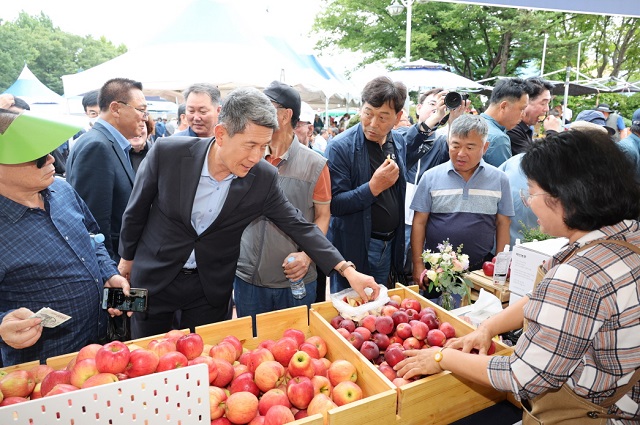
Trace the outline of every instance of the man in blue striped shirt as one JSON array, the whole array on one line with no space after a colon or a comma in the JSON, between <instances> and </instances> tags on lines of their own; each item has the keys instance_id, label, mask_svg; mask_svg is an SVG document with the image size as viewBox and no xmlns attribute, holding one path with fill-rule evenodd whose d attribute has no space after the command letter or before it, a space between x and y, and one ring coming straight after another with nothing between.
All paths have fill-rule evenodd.
<instances>
[{"instance_id":1,"label":"man in blue striped shirt","mask_svg":"<svg viewBox=\"0 0 640 425\"><path fill-rule=\"evenodd\" d=\"M450 161L426 171L420 180L410 208L415 211L412 227L411 241L414 282L418 282L421 287L420 276L425 267L421 255L425 248L437 252L437 245L448 239L454 247L463 244L463 253L469 255L469 270L479 269L482 262L493 257L494 243L497 251L501 251L509 241L510 218L515 214L508 179L505 173L484 162L482 156L488 147L487 137L488 129L483 118L472 115L463 115L452 124L449 145Z\"/></svg>"},{"instance_id":2,"label":"man in blue striped shirt","mask_svg":"<svg viewBox=\"0 0 640 425\"><path fill-rule=\"evenodd\" d=\"M92 244L91 233L98 233L98 226L82 199L63 179L54 177L54 158L49 153L78 130L70 125L64 130L57 129L45 120L0 110L0 144L3 148L0 153L0 263L0 350L4 367L37 359L44 363L47 358L76 351L88 344L98 342L106 335L107 313L100 307L103 287L121 287L128 295L129 285L126 279L119 275L116 265L110 258L102 243ZM42 328L40 319L30 317L44 306L71 316L71 319L53 328ZM110 309L109 314L121 314Z\"/></svg>"}]
</instances>

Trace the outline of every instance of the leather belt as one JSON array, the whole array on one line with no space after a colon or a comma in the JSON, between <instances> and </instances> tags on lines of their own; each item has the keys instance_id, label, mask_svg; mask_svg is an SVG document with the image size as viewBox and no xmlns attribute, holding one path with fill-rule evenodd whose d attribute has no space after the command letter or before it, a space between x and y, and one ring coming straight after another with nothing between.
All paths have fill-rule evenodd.
<instances>
[{"instance_id":1,"label":"leather belt","mask_svg":"<svg viewBox=\"0 0 640 425\"><path fill-rule=\"evenodd\" d=\"M187 275L196 274L198 274L198 269L196 268L182 268L180 271L180 273Z\"/></svg>"},{"instance_id":2,"label":"leather belt","mask_svg":"<svg viewBox=\"0 0 640 425\"><path fill-rule=\"evenodd\" d=\"M371 234L371 238L384 241L390 241L394 238L395 234L395 231L387 232L389 233L373 232L372 230Z\"/></svg>"}]
</instances>

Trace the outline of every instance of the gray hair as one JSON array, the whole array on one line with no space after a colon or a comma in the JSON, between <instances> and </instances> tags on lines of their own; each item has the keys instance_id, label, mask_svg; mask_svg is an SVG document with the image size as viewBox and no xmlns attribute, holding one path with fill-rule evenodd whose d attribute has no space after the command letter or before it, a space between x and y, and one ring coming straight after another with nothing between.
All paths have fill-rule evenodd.
<instances>
[{"instance_id":1,"label":"gray hair","mask_svg":"<svg viewBox=\"0 0 640 425\"><path fill-rule=\"evenodd\" d=\"M481 136L483 141L487 141L488 131L488 126L484 118L478 115L468 114L463 114L454 121L451 125L450 134L464 138L468 137L470 133L474 132Z\"/></svg>"},{"instance_id":2,"label":"gray hair","mask_svg":"<svg viewBox=\"0 0 640 425\"><path fill-rule=\"evenodd\" d=\"M263 93L257 89L252 87L240 87L230 92L224 100L218 120L219 124L224 125L229 136L232 137L236 134L244 131L249 123L268 128L274 130L278 128L277 113L275 108L269 98Z\"/></svg>"},{"instance_id":3,"label":"gray hair","mask_svg":"<svg viewBox=\"0 0 640 425\"><path fill-rule=\"evenodd\" d=\"M211 99L212 105L219 105L221 100L221 94L219 89L215 85L207 83L196 83L187 88L183 93L185 103L190 93L203 93L208 95Z\"/></svg>"}]
</instances>

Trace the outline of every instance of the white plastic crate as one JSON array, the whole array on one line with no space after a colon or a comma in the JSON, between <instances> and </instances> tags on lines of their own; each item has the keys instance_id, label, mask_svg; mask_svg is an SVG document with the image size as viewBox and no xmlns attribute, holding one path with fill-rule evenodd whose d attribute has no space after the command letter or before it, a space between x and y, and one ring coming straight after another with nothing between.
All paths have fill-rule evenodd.
<instances>
[{"instance_id":1,"label":"white plastic crate","mask_svg":"<svg viewBox=\"0 0 640 425\"><path fill-rule=\"evenodd\" d=\"M144 376L43 398L0 408L0 424L5 425L15 424L22 425L47 425L56 424L73 425L96 424L137 424L152 425L165 423L177 425L210 424L210 414L208 368L206 364L196 365Z\"/></svg>"}]
</instances>

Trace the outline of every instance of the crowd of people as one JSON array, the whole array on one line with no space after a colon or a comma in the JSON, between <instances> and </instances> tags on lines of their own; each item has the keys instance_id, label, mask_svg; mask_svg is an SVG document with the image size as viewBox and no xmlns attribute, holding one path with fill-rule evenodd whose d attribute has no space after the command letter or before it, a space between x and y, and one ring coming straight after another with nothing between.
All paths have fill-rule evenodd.
<instances>
[{"instance_id":1,"label":"crowd of people","mask_svg":"<svg viewBox=\"0 0 640 425\"><path fill-rule=\"evenodd\" d=\"M405 109L408 93L404 84L380 76L366 83L356 124L347 113L334 128L326 126L292 86L275 81L263 90L238 87L223 99L216 85L201 82L186 88L176 123L150 117L141 82L114 77L82 102L90 124L80 131L51 132L44 140L31 140L54 124L16 111L17 98L0 95L0 138L12 149L0 150L0 289L0 349L5 366L64 353L104 339L109 314L128 322L121 311L100 309L102 287L146 288L149 295L147 311L130 315L132 339L229 319L234 305L241 317L324 300L328 280L331 294L352 287L364 300L377 297L381 285L412 281L430 298L422 253L448 240L454 246L463 245L472 271L519 238L523 226L538 227L552 236L569 238L569 245L544 266L545 278L529 295L483 324L477 331L446 346L462 350L417 350L396 367L406 378L447 369L530 401L566 385L568 390L597 405L626 384L640 364L638 334L640 257L634 249L640 242L640 109L633 114L630 130L605 103L581 112L567 125L551 112L553 86L539 77L499 79L483 112L478 115L468 99L451 111L445 104L447 90L435 89L419 94L415 118ZM528 327L512 356L467 356L471 348L485 353L491 337L521 325L526 318ZM608 415L623 422L639 412L640 384L629 387ZM46 306L72 316L72 320L54 329L42 328L32 313ZM289 282L303 280L307 296L294 298ZM534 126L544 124L544 138L534 138ZM53 167L58 155L62 157L64 170ZM91 237L103 233L104 244Z\"/></svg>"}]
</instances>

